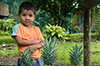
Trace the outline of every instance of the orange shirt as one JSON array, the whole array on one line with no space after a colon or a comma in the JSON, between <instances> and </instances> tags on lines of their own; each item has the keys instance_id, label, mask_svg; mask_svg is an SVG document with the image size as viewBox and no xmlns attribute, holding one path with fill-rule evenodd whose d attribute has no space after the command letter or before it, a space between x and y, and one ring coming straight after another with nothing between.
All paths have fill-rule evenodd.
<instances>
[{"instance_id":1,"label":"orange shirt","mask_svg":"<svg viewBox=\"0 0 100 66\"><path fill-rule=\"evenodd\" d=\"M14 26L13 32L11 37L14 38L14 36L19 36L23 39L28 40L34 39L35 40L40 40L41 42L41 38L43 41L44 39L39 28L35 26L31 26L33 27L31 29L26 27L22 24L21 23L16 25L15 24L15 28ZM41 53L40 49L38 49L33 53L32 57L33 55L33 59L36 59L41 57ZM22 46L18 45L18 50L22 51L23 53L26 47L27 48L29 47L27 46ZM20 55L19 58L21 58Z\"/></svg>"}]
</instances>

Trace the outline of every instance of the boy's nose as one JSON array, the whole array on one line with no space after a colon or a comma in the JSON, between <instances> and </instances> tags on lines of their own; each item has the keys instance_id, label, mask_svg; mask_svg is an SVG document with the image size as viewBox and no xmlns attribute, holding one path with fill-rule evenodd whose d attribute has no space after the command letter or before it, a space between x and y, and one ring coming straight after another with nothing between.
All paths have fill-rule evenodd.
<instances>
[{"instance_id":1,"label":"boy's nose","mask_svg":"<svg viewBox=\"0 0 100 66\"><path fill-rule=\"evenodd\" d=\"M26 16L26 19L29 19L29 16Z\"/></svg>"}]
</instances>

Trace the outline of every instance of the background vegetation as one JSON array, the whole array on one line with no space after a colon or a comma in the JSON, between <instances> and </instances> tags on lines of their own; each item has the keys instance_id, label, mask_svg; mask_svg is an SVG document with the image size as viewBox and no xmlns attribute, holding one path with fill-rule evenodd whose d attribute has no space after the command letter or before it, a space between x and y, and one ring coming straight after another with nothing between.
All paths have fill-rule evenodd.
<instances>
[{"instance_id":1,"label":"background vegetation","mask_svg":"<svg viewBox=\"0 0 100 66\"><path fill-rule=\"evenodd\" d=\"M18 8L21 3L25 1L30 1L34 3L36 7L36 18L32 24L32 25L37 26L41 29L42 33L44 38L54 37L54 35L57 39L57 44L61 44L57 47L60 48L57 50L58 54L58 56L56 62L53 64L58 65L70 65L71 63L69 57L69 49L72 49L72 45L73 45L77 44L78 46L82 45L83 47L83 41L84 35L82 31L81 32L79 25L81 24L76 25L75 21L79 19L78 16L78 14L84 14L83 10L84 8L82 4L83 0L62 0L64 1L58 0L25 0L0 0L3 2L9 5L9 16L3 19L0 19L0 56L5 56L10 55L11 57L14 56L18 56L18 50L17 45L14 39L11 38L11 35L14 25L20 23L20 21L17 15L18 15ZM99 29L100 23L100 6L98 5L92 9L92 17L95 18L96 18L93 23L92 21L92 30L93 28L91 35L92 39L91 40L91 64L96 65L96 64L100 65L99 54L100 56L100 49L99 51L100 43L99 41L100 37L100 27ZM82 62L80 62L80 65L84 64L83 63L83 54L82 57ZM80 33L76 33L77 30ZM66 32L69 31L69 33Z\"/></svg>"}]
</instances>

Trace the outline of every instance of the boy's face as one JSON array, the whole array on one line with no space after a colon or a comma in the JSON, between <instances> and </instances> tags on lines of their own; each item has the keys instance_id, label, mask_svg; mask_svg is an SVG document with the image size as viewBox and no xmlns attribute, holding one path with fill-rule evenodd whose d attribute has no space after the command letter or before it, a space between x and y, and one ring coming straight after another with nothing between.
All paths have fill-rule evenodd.
<instances>
[{"instance_id":1,"label":"boy's face","mask_svg":"<svg viewBox=\"0 0 100 66\"><path fill-rule=\"evenodd\" d=\"M21 13L19 14L18 15L18 16L21 21L25 26L30 27L32 22L33 22L36 16L36 14L35 16L32 10L30 10L22 9Z\"/></svg>"}]
</instances>

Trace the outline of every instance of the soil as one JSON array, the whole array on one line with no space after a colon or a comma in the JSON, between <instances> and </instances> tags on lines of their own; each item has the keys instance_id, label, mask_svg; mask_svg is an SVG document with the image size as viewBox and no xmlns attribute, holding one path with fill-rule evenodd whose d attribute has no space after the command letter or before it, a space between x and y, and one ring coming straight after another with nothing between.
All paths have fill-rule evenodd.
<instances>
[{"instance_id":1,"label":"soil","mask_svg":"<svg viewBox=\"0 0 100 66\"><path fill-rule=\"evenodd\" d=\"M18 57L16 56L11 57L10 55L8 56L6 56L0 57L0 66L17 66L17 63Z\"/></svg>"}]
</instances>

